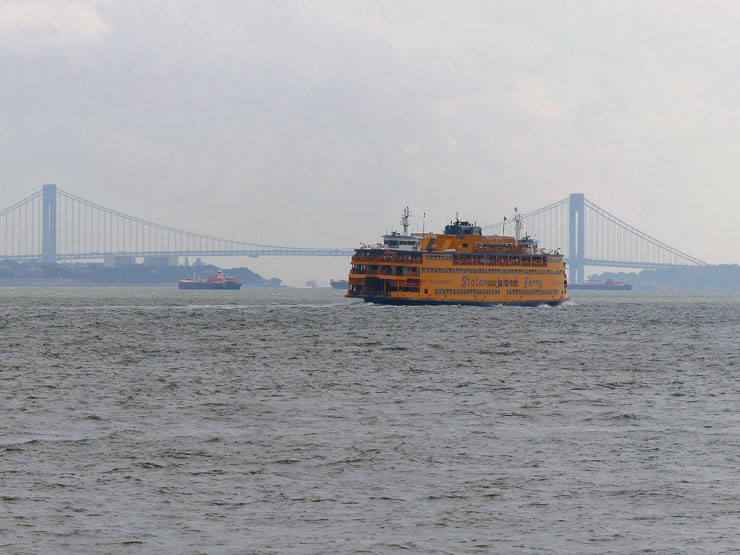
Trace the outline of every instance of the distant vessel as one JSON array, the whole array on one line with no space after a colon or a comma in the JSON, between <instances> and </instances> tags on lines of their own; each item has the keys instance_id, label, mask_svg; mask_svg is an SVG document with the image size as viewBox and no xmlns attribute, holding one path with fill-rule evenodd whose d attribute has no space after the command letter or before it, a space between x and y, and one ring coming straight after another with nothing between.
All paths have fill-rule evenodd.
<instances>
[{"instance_id":1,"label":"distant vessel","mask_svg":"<svg viewBox=\"0 0 740 555\"><path fill-rule=\"evenodd\" d=\"M318 283L314 280L308 280L305 285L305 287L310 288L314 288L318 286Z\"/></svg>"},{"instance_id":2,"label":"distant vessel","mask_svg":"<svg viewBox=\"0 0 740 555\"><path fill-rule=\"evenodd\" d=\"M633 286L623 281L618 281L610 279L604 282L597 280L588 280L583 283L568 284L568 288L572 290L631 290Z\"/></svg>"},{"instance_id":3,"label":"distant vessel","mask_svg":"<svg viewBox=\"0 0 740 555\"><path fill-rule=\"evenodd\" d=\"M221 270L218 270L217 275L209 277L205 280L199 279L187 279L179 280L178 285L178 289L218 290L239 290L242 284L236 281L236 278L223 276Z\"/></svg>"},{"instance_id":4,"label":"distant vessel","mask_svg":"<svg viewBox=\"0 0 740 555\"><path fill-rule=\"evenodd\" d=\"M348 281L346 280L337 280L331 279L330 282L331 287L335 288L336 289L347 290L348 286Z\"/></svg>"},{"instance_id":5,"label":"distant vessel","mask_svg":"<svg viewBox=\"0 0 740 555\"><path fill-rule=\"evenodd\" d=\"M446 226L443 233L408 233L410 211L407 206L402 215L403 234L396 232L383 236L383 244L362 246L352 255L347 296L374 303L414 305L418 304L527 305L556 305L567 300L565 266L562 253L540 249L534 239L520 236L522 220L515 208L515 236L483 236L481 227L458 219Z\"/></svg>"}]
</instances>

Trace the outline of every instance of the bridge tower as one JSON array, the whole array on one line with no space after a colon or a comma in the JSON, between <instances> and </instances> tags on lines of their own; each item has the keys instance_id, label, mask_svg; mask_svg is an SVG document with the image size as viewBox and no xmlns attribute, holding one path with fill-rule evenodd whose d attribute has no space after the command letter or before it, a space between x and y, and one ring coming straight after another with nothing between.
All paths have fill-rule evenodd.
<instances>
[{"instance_id":1,"label":"bridge tower","mask_svg":"<svg viewBox=\"0 0 740 555\"><path fill-rule=\"evenodd\" d=\"M49 263L56 262L57 246L57 186L54 184L47 184L43 186L42 205L42 261Z\"/></svg>"},{"instance_id":2,"label":"bridge tower","mask_svg":"<svg viewBox=\"0 0 740 555\"><path fill-rule=\"evenodd\" d=\"M569 283L580 283L584 281L584 260L585 256L584 241L584 228L585 220L584 216L585 206L584 194L579 193L575 194L571 194L569 198L569 249L568 254L569 274L568 279Z\"/></svg>"}]
</instances>

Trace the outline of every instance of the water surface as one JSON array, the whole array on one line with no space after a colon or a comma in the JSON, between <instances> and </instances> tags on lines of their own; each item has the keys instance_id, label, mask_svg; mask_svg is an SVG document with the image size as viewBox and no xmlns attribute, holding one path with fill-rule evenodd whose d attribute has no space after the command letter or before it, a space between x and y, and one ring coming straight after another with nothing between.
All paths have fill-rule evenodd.
<instances>
[{"instance_id":1,"label":"water surface","mask_svg":"<svg viewBox=\"0 0 740 555\"><path fill-rule=\"evenodd\" d=\"M740 294L719 292L573 292L572 301L558 308L377 306L343 298L336 290L185 291L141 288L0 288L0 553L394 553L658 553L731 551L740 543L740 379Z\"/></svg>"}]
</instances>

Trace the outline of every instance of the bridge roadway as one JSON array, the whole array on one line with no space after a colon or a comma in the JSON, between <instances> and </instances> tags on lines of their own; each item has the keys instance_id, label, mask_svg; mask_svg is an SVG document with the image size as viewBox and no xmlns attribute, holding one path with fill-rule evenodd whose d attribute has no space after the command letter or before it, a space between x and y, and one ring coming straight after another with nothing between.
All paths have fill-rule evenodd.
<instances>
[{"instance_id":1,"label":"bridge roadway","mask_svg":"<svg viewBox=\"0 0 740 555\"><path fill-rule=\"evenodd\" d=\"M136 257L147 257L151 256L160 257L176 256L180 257L217 256L241 256L255 258L262 256L338 256L349 257L354 253L354 249L331 249L274 247L272 248L241 250L179 250L148 252L132 252L124 251L112 253L93 252L87 253L57 253L57 260L86 260L101 259L107 256ZM39 260L39 255L12 256L13 260Z\"/></svg>"},{"instance_id":2,"label":"bridge roadway","mask_svg":"<svg viewBox=\"0 0 740 555\"><path fill-rule=\"evenodd\" d=\"M243 256L256 259L260 256L320 256L349 257L354 253L354 249L320 249L298 248L292 249L275 248L257 252L253 251L181 251L147 252L93 253L57 254L58 261L73 260L99 260L108 256L135 257L139 258L152 256L157 257L177 256L182 257L233 256ZM661 263L653 263L584 259L584 265L596 267L605 267L643 269L658 269L663 268L667 269L688 268L693 266ZM1 257L0 259L6 259L20 262L41 260L41 256L36 254ZM570 261L566 256L565 261L570 266Z\"/></svg>"},{"instance_id":3,"label":"bridge roadway","mask_svg":"<svg viewBox=\"0 0 740 555\"><path fill-rule=\"evenodd\" d=\"M48 184L36 193L0 212L0 253L0 257L12 260L43 260L47 262L102 259L108 256L135 257L200 257L319 256L350 257L355 250L351 248L308 248L265 245L232 240L188 232L137 218L99 205L58 189L56 185ZM540 240L542 247L564 249L571 283L581 282L585 277L584 266L645 269L652 268L680 268L705 265L702 261L679 251L643 233L587 200L582 193L573 193L569 198L523 215L529 233ZM498 234L504 234L503 223L486 227Z\"/></svg>"}]
</instances>

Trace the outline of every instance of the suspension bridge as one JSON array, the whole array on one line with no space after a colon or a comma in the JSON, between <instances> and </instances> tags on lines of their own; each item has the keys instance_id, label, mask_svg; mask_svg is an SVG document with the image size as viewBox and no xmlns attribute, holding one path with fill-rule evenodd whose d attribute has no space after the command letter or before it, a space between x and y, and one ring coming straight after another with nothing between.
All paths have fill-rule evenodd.
<instances>
[{"instance_id":1,"label":"suspension bridge","mask_svg":"<svg viewBox=\"0 0 740 555\"><path fill-rule=\"evenodd\" d=\"M216 237L178 229L135 217L86 200L50 184L0 212L0 259L20 261L38 260L46 262L105 259L109 257L122 257L134 260L141 257L222 256L351 256L352 248L307 248L267 245ZM687 267L705 265L702 261L649 236L597 206L578 193L558 202L522 215L527 234L539 240L541 247L563 251L569 267L569 281L576 283L584 280L584 266L646 269ZM506 235L505 222L483 227L486 233Z\"/></svg>"},{"instance_id":2,"label":"suspension bridge","mask_svg":"<svg viewBox=\"0 0 740 555\"><path fill-rule=\"evenodd\" d=\"M580 283L585 279L585 266L629 268L643 269L680 268L706 265L706 263L642 232L586 199L582 193L571 194L568 198L522 215L528 234L539 240L540 246L549 249L559 249L564 252L569 271L569 282ZM484 227L487 232L504 234L505 222Z\"/></svg>"},{"instance_id":3,"label":"suspension bridge","mask_svg":"<svg viewBox=\"0 0 740 555\"><path fill-rule=\"evenodd\" d=\"M132 216L94 203L62 190L55 185L44 185L41 190L0 212L0 258L16 260L42 260L46 262L99 259L109 256L129 257L230 256L350 256L352 249L282 247L238 241L185 231Z\"/></svg>"}]
</instances>

